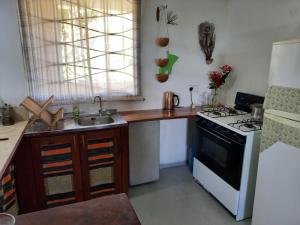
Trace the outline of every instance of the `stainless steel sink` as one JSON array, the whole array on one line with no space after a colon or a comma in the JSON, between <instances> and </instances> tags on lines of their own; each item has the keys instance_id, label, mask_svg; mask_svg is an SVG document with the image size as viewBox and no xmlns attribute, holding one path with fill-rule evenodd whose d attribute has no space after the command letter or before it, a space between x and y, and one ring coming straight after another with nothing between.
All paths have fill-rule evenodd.
<instances>
[{"instance_id":1,"label":"stainless steel sink","mask_svg":"<svg viewBox=\"0 0 300 225\"><path fill-rule=\"evenodd\" d=\"M99 125L103 125L110 124L114 122L114 119L112 117L108 116L84 116L79 118L78 123L81 126L88 126Z\"/></svg>"}]
</instances>

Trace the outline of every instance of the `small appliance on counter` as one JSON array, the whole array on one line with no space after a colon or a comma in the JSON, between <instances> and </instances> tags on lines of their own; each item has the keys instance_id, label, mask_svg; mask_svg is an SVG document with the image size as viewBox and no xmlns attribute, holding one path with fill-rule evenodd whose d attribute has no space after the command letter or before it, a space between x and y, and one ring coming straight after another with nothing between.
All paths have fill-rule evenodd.
<instances>
[{"instance_id":1,"label":"small appliance on counter","mask_svg":"<svg viewBox=\"0 0 300 225\"><path fill-rule=\"evenodd\" d=\"M173 93L173 92L167 91L169 92L164 92L163 97L163 109L166 110L171 111L175 109L175 107L178 107L180 102L179 100L179 96ZM176 104L175 102L176 100Z\"/></svg>"},{"instance_id":2,"label":"small appliance on counter","mask_svg":"<svg viewBox=\"0 0 300 225\"><path fill-rule=\"evenodd\" d=\"M257 121L262 121L263 119L263 112L264 114L263 104L258 104L260 103L251 105L251 110L252 108L251 114L252 118Z\"/></svg>"},{"instance_id":3,"label":"small appliance on counter","mask_svg":"<svg viewBox=\"0 0 300 225\"><path fill-rule=\"evenodd\" d=\"M15 122L14 118L13 107L9 105L5 104L3 108L1 108L2 114L2 125L5 126L9 126L14 124Z\"/></svg>"},{"instance_id":4,"label":"small appliance on counter","mask_svg":"<svg viewBox=\"0 0 300 225\"><path fill-rule=\"evenodd\" d=\"M251 116L251 105L256 104L263 104L264 98L262 97L239 92L236 94L235 107L228 107L224 106L207 108L197 113L196 125L198 130L198 137L199 145L195 152L193 171L193 175L196 180L235 216L236 220L242 220L251 216L254 197L255 183L258 160L262 121L257 119L258 117Z\"/></svg>"}]
</instances>

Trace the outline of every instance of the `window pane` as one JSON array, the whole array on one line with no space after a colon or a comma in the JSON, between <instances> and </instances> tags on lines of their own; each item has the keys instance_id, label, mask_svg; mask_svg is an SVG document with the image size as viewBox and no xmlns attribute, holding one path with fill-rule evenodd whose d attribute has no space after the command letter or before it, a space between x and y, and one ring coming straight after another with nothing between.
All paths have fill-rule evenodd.
<instances>
[{"instance_id":1,"label":"window pane","mask_svg":"<svg viewBox=\"0 0 300 225\"><path fill-rule=\"evenodd\" d=\"M21 18L24 52L29 86L32 97L41 101L45 100L54 93L56 99L66 103L91 99L95 95L102 95L111 97L120 96L135 96L139 95L137 67L138 37L136 24L138 24L138 0L55 0L19 0L19 6Z\"/></svg>"}]
</instances>

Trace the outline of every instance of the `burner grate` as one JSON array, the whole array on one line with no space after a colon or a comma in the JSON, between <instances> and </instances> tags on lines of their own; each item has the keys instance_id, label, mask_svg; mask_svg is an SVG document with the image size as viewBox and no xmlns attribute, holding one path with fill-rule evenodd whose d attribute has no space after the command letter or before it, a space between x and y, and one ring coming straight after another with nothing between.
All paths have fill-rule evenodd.
<instances>
[{"instance_id":1,"label":"burner grate","mask_svg":"<svg viewBox=\"0 0 300 225\"><path fill-rule=\"evenodd\" d=\"M215 107L207 108L200 113L202 113L207 116L214 118L224 117L240 115L244 115L248 113L243 111L237 110L235 109L230 107L218 106L219 107Z\"/></svg>"},{"instance_id":2,"label":"burner grate","mask_svg":"<svg viewBox=\"0 0 300 225\"><path fill-rule=\"evenodd\" d=\"M229 123L228 125L236 128L245 132L255 131L257 130L261 130L262 128L262 121L260 121L252 119L244 119L242 120L237 120L237 121L233 123Z\"/></svg>"}]
</instances>

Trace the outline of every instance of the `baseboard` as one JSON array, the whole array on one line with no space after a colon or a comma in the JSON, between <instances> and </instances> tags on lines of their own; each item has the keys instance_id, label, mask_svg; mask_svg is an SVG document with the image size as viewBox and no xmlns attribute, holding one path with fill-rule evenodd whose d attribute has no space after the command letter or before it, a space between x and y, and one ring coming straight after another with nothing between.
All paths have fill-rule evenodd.
<instances>
[{"instance_id":1,"label":"baseboard","mask_svg":"<svg viewBox=\"0 0 300 225\"><path fill-rule=\"evenodd\" d=\"M160 170L161 169L173 167L175 167L187 165L187 161L183 161L179 162L171 163L164 164L160 164L159 168L160 166Z\"/></svg>"}]
</instances>

